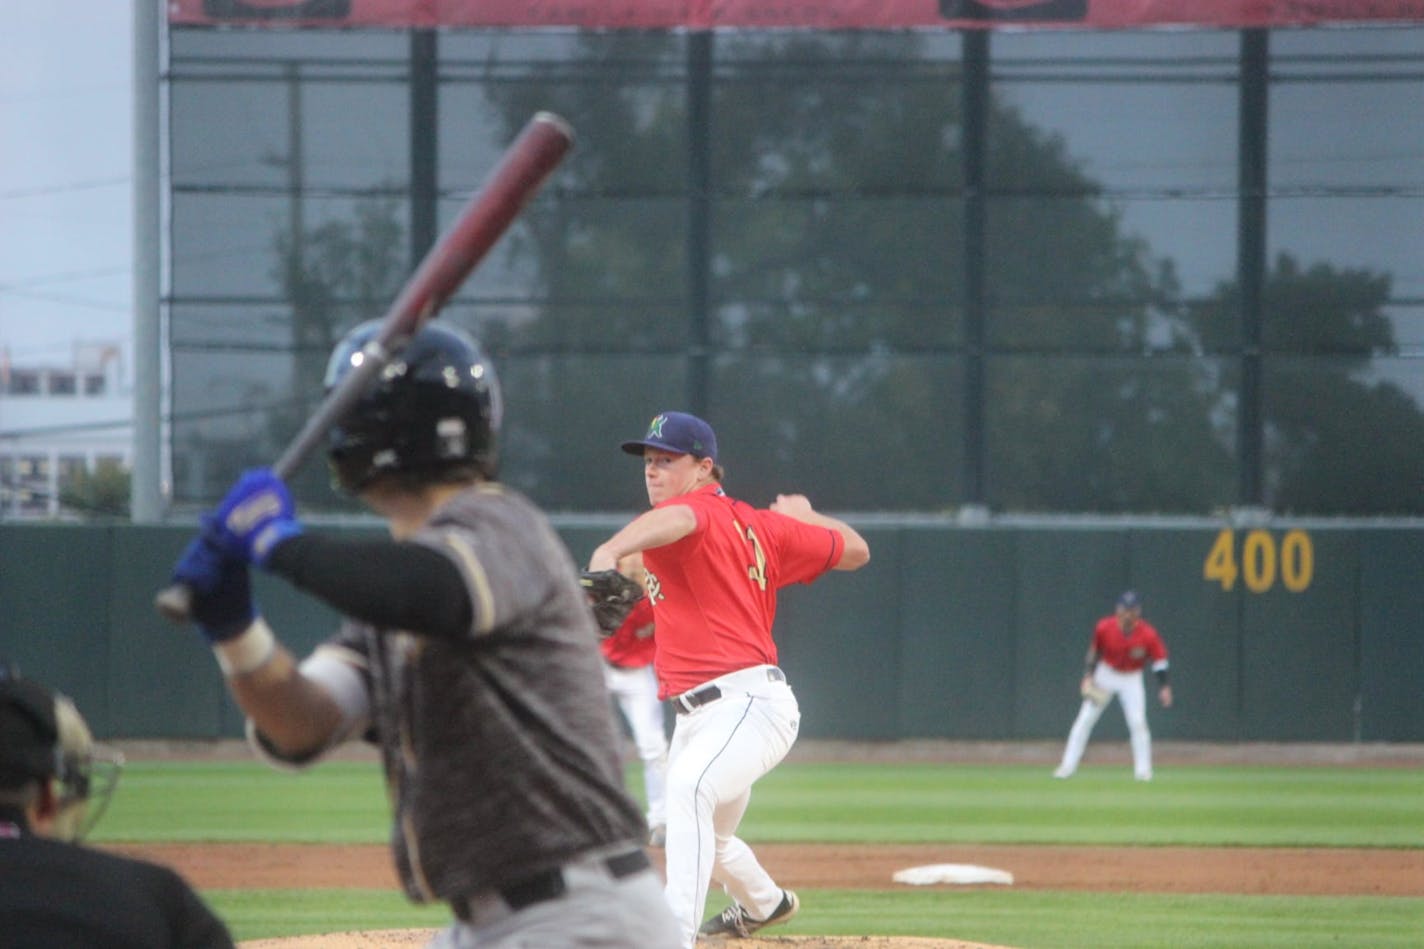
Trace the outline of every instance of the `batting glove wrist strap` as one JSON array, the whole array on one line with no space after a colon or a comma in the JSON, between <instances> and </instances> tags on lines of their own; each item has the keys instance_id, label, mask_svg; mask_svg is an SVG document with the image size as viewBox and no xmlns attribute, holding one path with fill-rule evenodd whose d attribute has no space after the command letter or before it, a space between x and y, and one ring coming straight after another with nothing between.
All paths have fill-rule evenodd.
<instances>
[{"instance_id":1,"label":"batting glove wrist strap","mask_svg":"<svg viewBox=\"0 0 1424 949\"><path fill-rule=\"evenodd\" d=\"M260 566L265 564L271 551L284 540L302 533L303 528L296 516L294 502L287 486L270 468L258 468L245 471L220 504L212 517L211 526L219 542L228 553Z\"/></svg>"},{"instance_id":2,"label":"batting glove wrist strap","mask_svg":"<svg viewBox=\"0 0 1424 949\"><path fill-rule=\"evenodd\" d=\"M213 652L225 677L231 677L252 672L264 666L275 655L276 639L271 629L262 618L258 617L239 635L213 644Z\"/></svg>"}]
</instances>

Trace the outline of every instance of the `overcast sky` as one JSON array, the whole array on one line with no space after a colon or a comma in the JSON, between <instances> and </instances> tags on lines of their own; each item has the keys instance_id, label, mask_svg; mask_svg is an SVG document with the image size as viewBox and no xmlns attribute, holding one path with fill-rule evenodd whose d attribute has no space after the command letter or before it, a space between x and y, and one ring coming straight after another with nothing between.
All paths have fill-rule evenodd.
<instances>
[{"instance_id":1,"label":"overcast sky","mask_svg":"<svg viewBox=\"0 0 1424 949\"><path fill-rule=\"evenodd\" d=\"M75 342L122 342L130 364L132 260L131 240L132 140L131 36L134 0L0 0L0 352L8 348L12 363L65 363ZM1359 202L1373 215L1352 229L1350 218L1335 214L1328 229L1301 226L1291 213L1316 213L1315 206L1299 201L1273 209L1278 241L1307 261L1320 259L1384 269L1394 274L1398 295L1420 294L1418 252L1417 201ZM1190 291L1199 292L1230 273L1233 259L1229 246L1206 245L1180 223L1154 231L1129 213L1129 223L1145 227L1157 250L1177 257ZM1366 126L1382 139L1364 150L1404 160L1406 168L1380 167L1381 181L1418 183L1418 119L1398 106L1418 86L1394 84L1366 90L1376 97L1392 91L1392 120ZM1273 102L1278 173L1329 156L1296 140L1312 123L1293 122L1287 95ZM1419 53L1419 31L1353 31L1333 36L1365 51ZM1071 140L1074 153L1088 161L1121 161L1123 152L1092 141ZM1285 52L1316 37L1275 34L1272 43ZM1410 330L1403 341L1424 345L1423 331ZM1404 216L1392 227L1381 226L1388 212ZM1342 258L1342 248L1355 248L1360 260ZM1331 124L1336 150L1346 138ZM1312 234L1326 242L1322 247L1309 244ZM1201 42L1223 41L1206 33Z\"/></svg>"},{"instance_id":2,"label":"overcast sky","mask_svg":"<svg viewBox=\"0 0 1424 949\"><path fill-rule=\"evenodd\" d=\"M131 62L132 0L0 0L0 351L8 347L12 363L66 363L76 341L123 341L126 351L131 333L131 237L132 125Z\"/></svg>"}]
</instances>

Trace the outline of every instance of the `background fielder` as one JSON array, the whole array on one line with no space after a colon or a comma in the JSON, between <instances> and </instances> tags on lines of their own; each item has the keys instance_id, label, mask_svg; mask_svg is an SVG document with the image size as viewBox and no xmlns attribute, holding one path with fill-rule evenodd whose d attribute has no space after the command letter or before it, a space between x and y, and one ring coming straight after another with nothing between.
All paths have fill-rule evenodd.
<instances>
[{"instance_id":1,"label":"background fielder","mask_svg":"<svg viewBox=\"0 0 1424 949\"><path fill-rule=\"evenodd\" d=\"M1084 699L1069 734L1060 765L1054 773L1055 778L1068 778L1075 772L1086 748L1092 729L1115 694L1119 699L1129 731L1135 779L1148 782L1152 777L1151 737L1147 722L1142 670L1149 661L1159 685L1159 699L1164 708L1171 706L1173 696L1168 680L1168 655L1164 642L1154 627L1141 618L1141 601L1134 591L1126 591L1117 601L1115 614L1098 620L1086 657L1085 671L1079 687Z\"/></svg>"},{"instance_id":2,"label":"background fielder","mask_svg":"<svg viewBox=\"0 0 1424 949\"><path fill-rule=\"evenodd\" d=\"M620 627L601 641L600 648L605 660L605 682L629 728L642 765L650 845L662 847L666 836L666 811L665 788L668 746L665 709L658 695L658 686L653 666L656 647L654 617L651 601L645 596L636 602ZM620 561L618 570L644 587L646 573L641 556L635 554Z\"/></svg>"}]
</instances>

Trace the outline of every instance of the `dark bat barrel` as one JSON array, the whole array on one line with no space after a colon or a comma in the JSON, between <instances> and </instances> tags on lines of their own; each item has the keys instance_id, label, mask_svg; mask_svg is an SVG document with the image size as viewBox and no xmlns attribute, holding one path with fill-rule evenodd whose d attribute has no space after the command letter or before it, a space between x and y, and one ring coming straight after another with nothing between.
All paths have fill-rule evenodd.
<instances>
[{"instance_id":1,"label":"dark bat barrel","mask_svg":"<svg viewBox=\"0 0 1424 949\"><path fill-rule=\"evenodd\" d=\"M318 448L330 430L341 421L377 372L404 347L405 342L442 308L483 259L571 148L574 134L566 121L551 112L539 112L530 120L503 155L487 179L418 266L384 316L374 342L378 344L358 371L349 372L331 391L273 465L274 472L284 480L292 476ZM172 584L154 597L157 611L176 623L190 620L192 591L182 584Z\"/></svg>"}]
</instances>

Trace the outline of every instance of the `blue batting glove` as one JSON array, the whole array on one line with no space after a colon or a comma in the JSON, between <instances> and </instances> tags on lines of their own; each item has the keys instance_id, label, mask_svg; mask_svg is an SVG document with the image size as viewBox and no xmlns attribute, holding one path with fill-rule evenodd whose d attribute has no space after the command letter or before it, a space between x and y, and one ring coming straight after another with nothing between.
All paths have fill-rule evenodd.
<instances>
[{"instance_id":1,"label":"blue batting glove","mask_svg":"<svg viewBox=\"0 0 1424 949\"><path fill-rule=\"evenodd\" d=\"M256 468L245 471L214 512L208 531L227 554L261 566L265 564L270 553L279 543L304 531L297 519L293 500L285 483L269 468Z\"/></svg>"},{"instance_id":2,"label":"blue batting glove","mask_svg":"<svg viewBox=\"0 0 1424 949\"><path fill-rule=\"evenodd\" d=\"M209 525L206 530L191 541L176 563L172 575L173 580L186 586L192 594L191 607L192 616L210 645L233 638L248 628L256 617L256 608L252 597L247 562L224 554Z\"/></svg>"}]
</instances>

